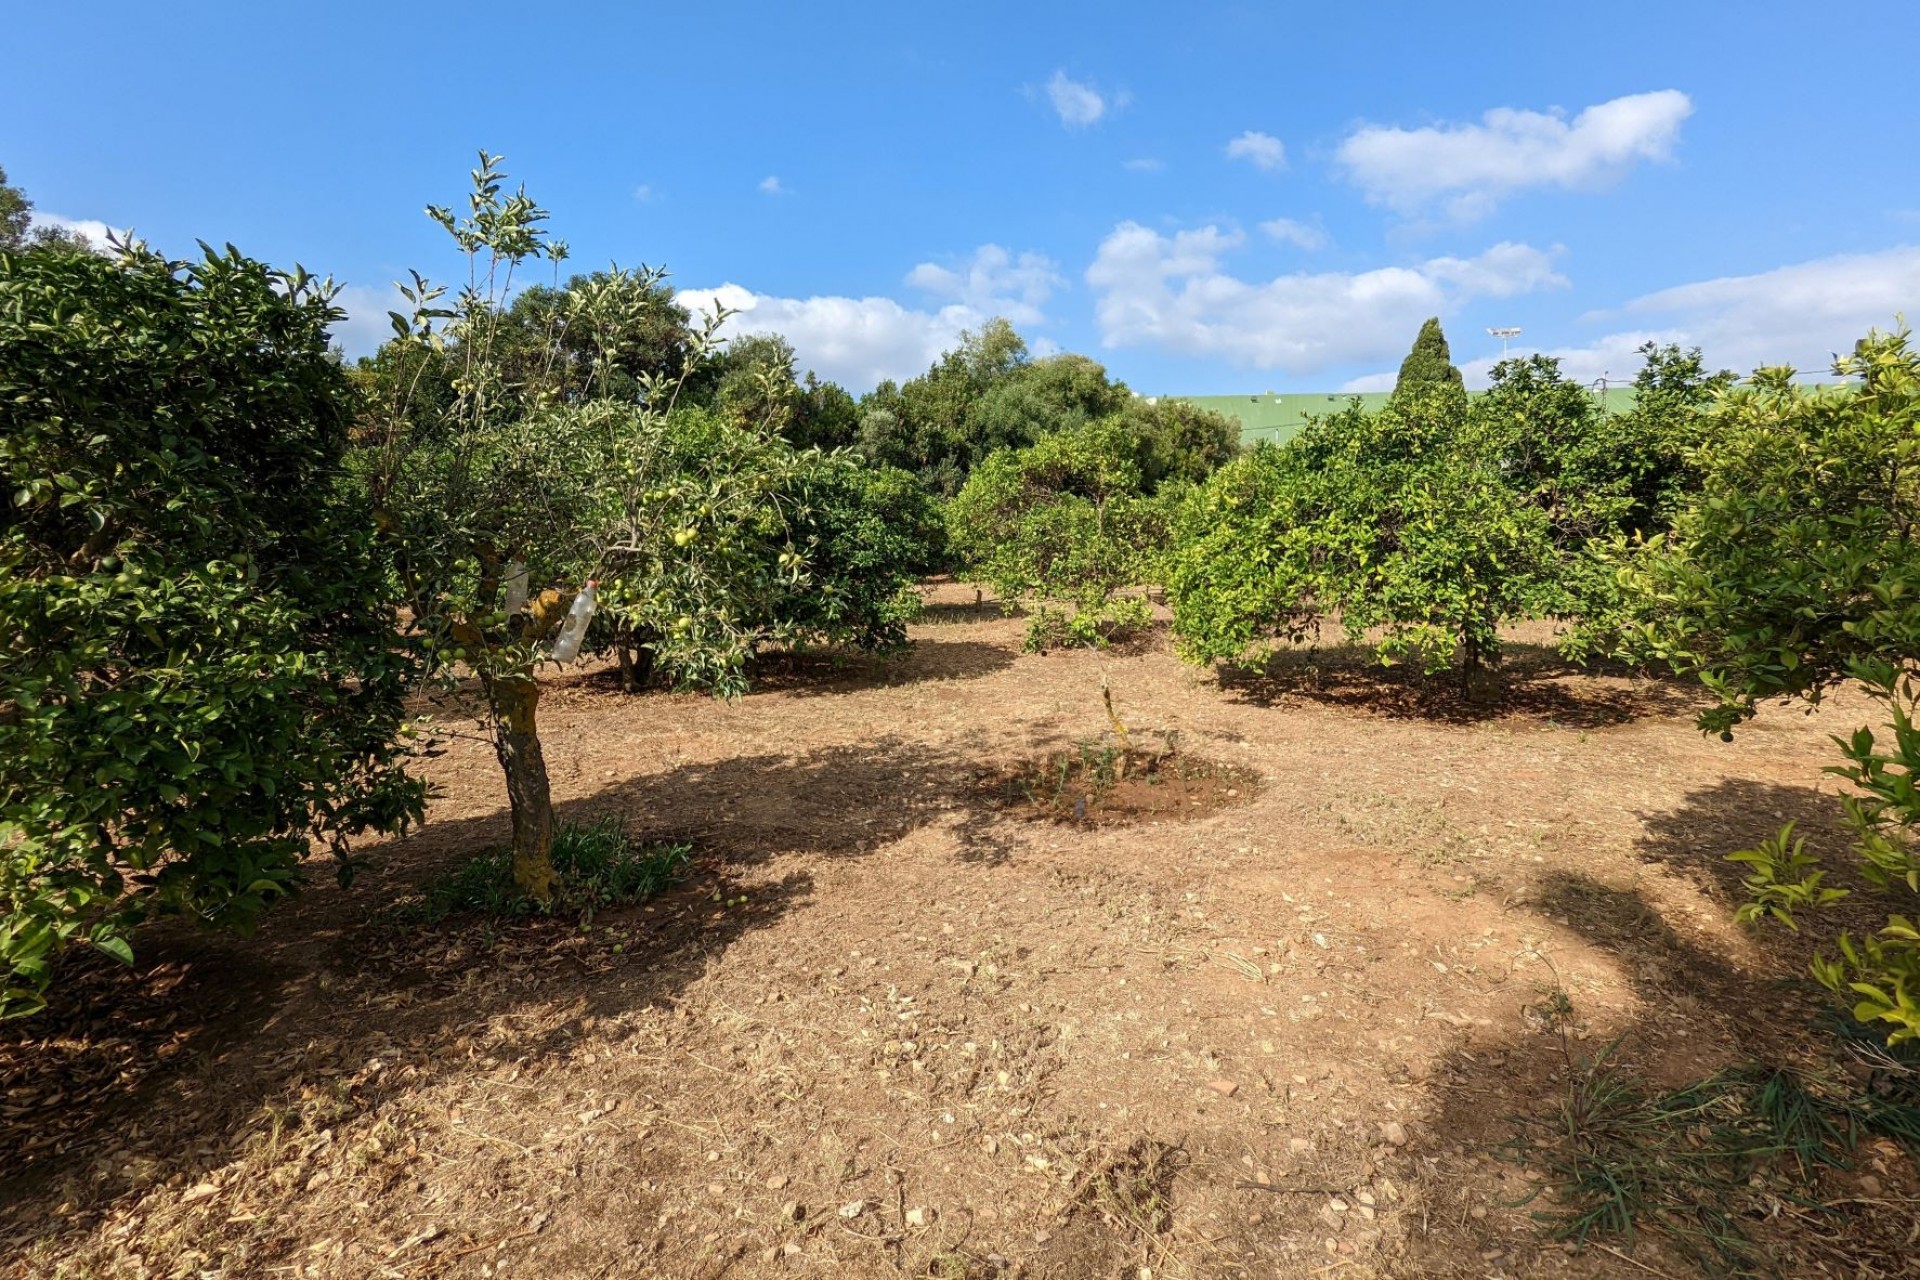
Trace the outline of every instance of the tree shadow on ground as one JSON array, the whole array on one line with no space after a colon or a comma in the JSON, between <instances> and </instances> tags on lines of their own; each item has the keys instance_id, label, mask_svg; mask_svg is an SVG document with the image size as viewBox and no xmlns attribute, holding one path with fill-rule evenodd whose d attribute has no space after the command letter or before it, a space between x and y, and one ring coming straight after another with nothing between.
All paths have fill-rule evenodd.
<instances>
[{"instance_id":1,"label":"tree shadow on ground","mask_svg":"<svg viewBox=\"0 0 1920 1280\"><path fill-rule=\"evenodd\" d=\"M602 813L616 813L643 839L683 839L738 864L753 864L784 854L862 855L933 823L970 816L972 782L984 768L971 758L891 736L867 743L819 748L789 754L772 752L684 764L665 771L621 781L588 798L560 806L561 819L586 821Z\"/></svg>"},{"instance_id":2,"label":"tree shadow on ground","mask_svg":"<svg viewBox=\"0 0 1920 1280\"><path fill-rule=\"evenodd\" d=\"M756 655L748 670L749 698L761 694L834 695L887 687L984 678L1011 667L1017 655L1005 647L983 642L921 638L892 652L864 652L847 648L813 647L768 650ZM610 664L588 671L547 681L547 688L564 694L627 697L657 696L668 691L655 685L629 691L623 688L619 668Z\"/></svg>"},{"instance_id":3,"label":"tree shadow on ground","mask_svg":"<svg viewBox=\"0 0 1920 1280\"><path fill-rule=\"evenodd\" d=\"M0 1026L0 1151L0 1243L22 1250L48 1235L85 1229L117 1197L226 1165L258 1129L263 1110L357 1072L370 1058L401 1056L413 1070L356 1081L343 1105L361 1113L431 1084L435 1075L479 1069L453 1048L502 1015L529 1012L530 1030L490 1049L493 1060L562 1053L584 1021L671 1002L735 941L810 900L814 882L804 870L769 879L765 864L786 853L858 857L936 822L950 826L960 862L1003 862L1018 845L1006 819L984 802L974 761L898 739L876 743L685 765L560 805L562 822L619 813L636 839L690 841L699 853L692 879L643 906L604 915L599 923L631 925L635 934L618 955L596 947L571 919L515 921L456 916L431 927L409 922L393 904L508 834L504 813L426 825L419 833L372 847L352 889L316 888L276 915L254 940L207 934L171 923L145 931L133 971L78 954L42 1016ZM751 875L751 892L733 892L737 879Z\"/></svg>"},{"instance_id":4,"label":"tree shadow on ground","mask_svg":"<svg viewBox=\"0 0 1920 1280\"><path fill-rule=\"evenodd\" d=\"M1522 1028L1462 1033L1427 1074L1430 1104L1420 1126L1429 1168L1416 1172L1425 1196L1421 1228L1411 1233L1406 1261L1420 1274L1486 1274L1486 1258L1499 1256L1504 1275L1734 1274L1698 1264L1699 1239L1685 1249L1642 1217L1639 1233L1595 1231L1570 1258L1552 1232L1564 1208L1541 1177L1543 1151L1515 1145L1523 1132L1554 1150L1599 1140L1587 1126L1595 1072L1630 1081L1646 1096L1694 1084L1729 1068L1748 1065L1831 1074L1843 1054L1838 1042L1820 1029L1834 1006L1792 957L1769 952L1760 972L1745 971L1671 923L1644 894L1571 873L1553 873L1540 882L1528 906L1571 929L1617 963L1634 996L1630 1014L1589 1025L1583 987L1564 989L1557 974L1540 973ZM1903 1267L1907 1224L1875 1211L1843 1170L1819 1170L1820 1192L1797 1212L1782 1213L1757 1191L1750 1205L1733 1203L1745 1180L1727 1185L1725 1203L1763 1265L1738 1274L1896 1274ZM1624 1189L1655 1201L1669 1193L1650 1180Z\"/></svg>"},{"instance_id":5,"label":"tree shadow on ground","mask_svg":"<svg viewBox=\"0 0 1920 1280\"><path fill-rule=\"evenodd\" d=\"M1663 813L1638 815L1644 825L1634 849L1644 860L1667 868L1692 882L1729 911L1748 898L1741 884L1752 869L1727 859L1728 853L1756 847L1792 822L1796 838L1805 838L1808 852L1823 857L1831 868L1830 877L1852 885L1846 869L1849 840L1839 799L1834 794L1811 786L1791 786L1740 778L1731 778L1689 792L1680 806Z\"/></svg>"},{"instance_id":6,"label":"tree shadow on ground","mask_svg":"<svg viewBox=\"0 0 1920 1280\"><path fill-rule=\"evenodd\" d=\"M978 602L930 602L923 605L919 614L914 620L916 625L936 626L963 625L1022 619L1028 616L1028 611L1018 603L1000 601L981 592Z\"/></svg>"},{"instance_id":7,"label":"tree shadow on ground","mask_svg":"<svg viewBox=\"0 0 1920 1280\"><path fill-rule=\"evenodd\" d=\"M978 641L918 638L905 648L888 654L866 654L843 650L799 649L767 651L756 660L751 677L755 693L832 694L881 687L985 678L1010 668L1018 656L1006 647Z\"/></svg>"},{"instance_id":8,"label":"tree shadow on ground","mask_svg":"<svg viewBox=\"0 0 1920 1280\"><path fill-rule=\"evenodd\" d=\"M442 1077L476 1073L492 1062L561 1056L590 1020L673 1002L730 945L811 898L812 878L802 873L754 883L749 905L724 910L736 872L720 858L698 862L690 880L629 913L631 938L616 954L567 919L502 920L460 915L429 927L408 923L393 912L378 875L353 890L316 889L282 912L254 940L208 935L170 924L145 931L134 970L77 956L41 1016L0 1026L0 1151L0 1256L23 1255L37 1240L89 1230L119 1200L169 1182L187 1185L230 1163L284 1113L311 1110L317 1099L342 1117L367 1114ZM478 1028L517 1028L490 1043L484 1061L470 1051ZM407 859L385 859L389 871L408 867ZM393 1069L369 1072L376 1059Z\"/></svg>"},{"instance_id":9,"label":"tree shadow on ground","mask_svg":"<svg viewBox=\"0 0 1920 1280\"><path fill-rule=\"evenodd\" d=\"M1621 670L1603 667L1583 668L1564 659L1549 645L1507 642L1499 668L1476 675L1471 690L1463 688L1458 671L1427 676L1412 664L1383 665L1374 647L1361 643L1278 650L1258 666L1223 666L1218 673L1222 689L1256 705L1271 706L1293 699L1394 719L1413 719L1452 724L1473 724L1520 715L1576 729L1604 728L1648 717L1672 717L1696 712L1703 703L1697 684L1680 680L1633 677Z\"/></svg>"}]
</instances>

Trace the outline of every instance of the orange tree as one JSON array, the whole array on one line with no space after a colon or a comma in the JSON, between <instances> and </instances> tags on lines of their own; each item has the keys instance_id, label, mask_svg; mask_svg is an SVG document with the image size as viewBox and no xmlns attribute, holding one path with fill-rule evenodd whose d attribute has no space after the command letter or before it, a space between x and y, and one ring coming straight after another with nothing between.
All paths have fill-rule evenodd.
<instances>
[{"instance_id":1,"label":"orange tree","mask_svg":"<svg viewBox=\"0 0 1920 1280\"><path fill-rule=\"evenodd\" d=\"M1871 335L1835 367L1850 385L1817 391L1795 386L1789 369L1764 369L1715 408L1694 461L1703 471L1702 489L1664 538L1616 549L1625 599L1633 616L1620 652L1698 676L1717 700L1700 718L1701 729L1729 738L1768 698L1816 702L1835 685L1857 681L1882 706L1891 734L1864 725L1835 741L1845 761L1830 770L1855 785L1844 806L1865 877L1891 890L1920 895L1920 726L1916 726L1920 658L1920 360L1904 332ZM1920 1038L1920 932L1913 915L1893 913L1882 930L1861 939L1838 934L1834 954L1815 963L1816 977L1851 1001L1856 1018L1879 1025L1892 1041ZM1750 868L1745 919L1772 918L1795 928L1806 914L1847 894L1824 883L1825 871L1789 828L1758 848L1730 855Z\"/></svg>"},{"instance_id":2,"label":"orange tree","mask_svg":"<svg viewBox=\"0 0 1920 1280\"><path fill-rule=\"evenodd\" d=\"M566 251L544 233L546 214L521 191L506 193L497 158L483 153L465 215L430 209L468 258L468 279L452 299L417 275L403 291L414 304L378 360L380 399L366 408L357 467L377 524L386 535L412 627L445 687L477 686L477 712L502 766L513 818L513 876L523 892L542 901L554 891L552 802L537 717L542 670L574 655L563 621L595 582L599 641L638 650L678 685L734 694L744 687L747 661L767 641L811 635L875 645L905 638L897 617L913 558L891 543L874 553L873 534L896 531L853 518L856 458L790 446L773 416L756 422L683 405L685 383L712 350L720 312L688 331L685 360L670 375L634 367L620 344L645 329L631 320L660 304L662 271L613 271L572 283L540 309L541 334L509 322L504 301L530 263L563 260ZM501 333L512 332L510 359L501 356ZM422 396L421 387L443 385L449 394Z\"/></svg>"},{"instance_id":3,"label":"orange tree","mask_svg":"<svg viewBox=\"0 0 1920 1280\"><path fill-rule=\"evenodd\" d=\"M328 347L327 326L340 318L326 283L274 271L229 250L178 263L134 245L115 257L51 250L0 254L0 844L0 1017L38 1008L62 947L77 940L129 962L131 925L158 910L243 929L298 883L301 862L316 842L341 854L355 831L395 829L420 812L422 792L400 769L403 700L413 660L394 632L386 578L371 529L342 482L353 396Z\"/></svg>"}]
</instances>

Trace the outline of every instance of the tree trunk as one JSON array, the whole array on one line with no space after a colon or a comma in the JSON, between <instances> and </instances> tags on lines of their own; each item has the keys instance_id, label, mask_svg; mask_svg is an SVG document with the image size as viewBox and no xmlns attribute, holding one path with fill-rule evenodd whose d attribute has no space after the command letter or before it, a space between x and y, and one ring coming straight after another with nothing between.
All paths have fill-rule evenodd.
<instances>
[{"instance_id":1,"label":"tree trunk","mask_svg":"<svg viewBox=\"0 0 1920 1280\"><path fill-rule=\"evenodd\" d=\"M622 637L616 645L622 691L632 693L644 690L651 681L655 664L655 654L647 636L636 634Z\"/></svg>"},{"instance_id":2,"label":"tree trunk","mask_svg":"<svg viewBox=\"0 0 1920 1280\"><path fill-rule=\"evenodd\" d=\"M548 774L537 729L536 716L539 689L531 673L494 678L487 686L496 722L496 751L505 775L511 810L513 838L513 872L516 883L529 897L543 902L550 898L559 878L551 862L554 824Z\"/></svg>"}]
</instances>

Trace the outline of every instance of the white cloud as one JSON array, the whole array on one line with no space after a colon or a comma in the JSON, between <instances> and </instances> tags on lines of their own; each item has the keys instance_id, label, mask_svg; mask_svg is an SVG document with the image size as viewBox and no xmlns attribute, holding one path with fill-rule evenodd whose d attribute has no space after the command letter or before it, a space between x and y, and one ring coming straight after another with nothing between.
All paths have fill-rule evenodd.
<instances>
[{"instance_id":1,"label":"white cloud","mask_svg":"<svg viewBox=\"0 0 1920 1280\"><path fill-rule=\"evenodd\" d=\"M925 371L942 353L955 347L962 331L976 329L997 315L1021 324L1037 324L1045 318L1040 308L1062 282L1055 263L1039 254L1017 254L992 244L982 246L957 267L922 262L906 275L906 283L931 295L940 305L930 309L909 307L889 297L818 296L790 298L759 294L731 282L712 289L677 289L677 300L698 313L717 303L737 312L721 330L726 338L751 333L780 333L792 343L799 364L860 393L884 379L904 380Z\"/></svg>"},{"instance_id":2,"label":"white cloud","mask_svg":"<svg viewBox=\"0 0 1920 1280\"><path fill-rule=\"evenodd\" d=\"M1123 164L1124 169L1132 172L1149 173L1159 172L1164 168L1164 164L1159 158L1145 157L1126 160Z\"/></svg>"},{"instance_id":3,"label":"white cloud","mask_svg":"<svg viewBox=\"0 0 1920 1280\"><path fill-rule=\"evenodd\" d=\"M1054 262L1042 255L1026 252L1015 257L999 245L988 244L977 249L971 259L957 270L930 262L917 265L907 276L905 282L939 299L956 302L984 315L1000 315L1017 324L1034 324L1043 320L1042 306L1063 281Z\"/></svg>"},{"instance_id":4,"label":"white cloud","mask_svg":"<svg viewBox=\"0 0 1920 1280\"><path fill-rule=\"evenodd\" d=\"M1446 312L1472 296L1503 296L1567 283L1552 267L1550 254L1526 245L1498 244L1474 259L1440 258L1412 266L1382 268L1360 273L1300 273L1254 283L1222 272L1219 260L1245 241L1241 233L1210 226L1166 236L1133 222L1122 222L1103 242L1086 276L1096 295L1095 311L1104 346L1150 346L1185 355L1227 360L1239 366L1305 373L1335 365L1380 359L1403 350L1422 318Z\"/></svg>"},{"instance_id":5,"label":"white cloud","mask_svg":"<svg viewBox=\"0 0 1920 1280\"><path fill-rule=\"evenodd\" d=\"M1604 375L1613 385L1630 381L1643 363L1637 351L1646 341L1701 348L1708 365L1746 373L1762 365L1789 365L1812 379L1828 377L1833 354L1846 352L1872 328L1891 329L1900 313L1920 310L1920 247L1903 246L1871 253L1830 257L1748 275L1715 278L1648 293L1617 308L1587 314L1586 321L1623 325L1591 341L1547 347L1543 353L1559 359L1564 375L1586 384ZM1470 386L1484 386L1499 356L1491 353L1459 362ZM1352 381L1343 389L1366 390L1383 379L1390 389L1393 375L1385 372ZM1453 334L1454 353L1498 342ZM1513 354L1533 353L1536 347L1514 345Z\"/></svg>"},{"instance_id":6,"label":"white cloud","mask_svg":"<svg viewBox=\"0 0 1920 1280\"><path fill-rule=\"evenodd\" d=\"M1083 127L1096 123L1107 113L1109 106L1107 99L1091 84L1073 80L1062 70L1056 70L1046 86L1046 92L1053 108L1064 126L1070 129Z\"/></svg>"},{"instance_id":7,"label":"white cloud","mask_svg":"<svg viewBox=\"0 0 1920 1280\"><path fill-rule=\"evenodd\" d=\"M1397 383L1397 372L1388 371L1364 376L1348 380L1337 389L1341 392L1362 393L1391 392Z\"/></svg>"},{"instance_id":8,"label":"white cloud","mask_svg":"<svg viewBox=\"0 0 1920 1280\"><path fill-rule=\"evenodd\" d=\"M1321 227L1285 218L1278 218L1258 223L1261 231L1276 241L1309 251L1316 251L1325 247L1329 242L1329 237Z\"/></svg>"},{"instance_id":9,"label":"white cloud","mask_svg":"<svg viewBox=\"0 0 1920 1280\"><path fill-rule=\"evenodd\" d=\"M1262 132L1248 130L1226 144L1225 153L1228 158L1245 160L1262 170L1271 171L1283 170L1286 166L1286 150L1281 140Z\"/></svg>"},{"instance_id":10,"label":"white cloud","mask_svg":"<svg viewBox=\"0 0 1920 1280\"><path fill-rule=\"evenodd\" d=\"M76 219L44 212L36 212L31 215L31 226L51 228L78 235L93 249L100 252L110 251L109 234L124 240L131 235L131 229L113 227L99 219Z\"/></svg>"},{"instance_id":11,"label":"white cloud","mask_svg":"<svg viewBox=\"0 0 1920 1280\"><path fill-rule=\"evenodd\" d=\"M633 191L633 197L636 202L643 203L651 202L655 197L656 193L650 184L638 184Z\"/></svg>"},{"instance_id":12,"label":"white cloud","mask_svg":"<svg viewBox=\"0 0 1920 1280\"><path fill-rule=\"evenodd\" d=\"M781 180L777 175L769 175L758 184L758 189L762 192L769 195L781 195L786 193Z\"/></svg>"},{"instance_id":13,"label":"white cloud","mask_svg":"<svg viewBox=\"0 0 1920 1280\"><path fill-rule=\"evenodd\" d=\"M1845 353L1872 328L1890 329L1899 314L1920 312L1920 246L1901 246L1881 251L1823 258L1749 275L1721 277L1665 289L1636 298L1620 308L1590 315L1588 320L1639 320L1632 333L1616 334L1573 352L1580 360L1642 335L1700 346L1711 364L1746 372L1758 366L1785 364L1819 377L1827 374L1835 353Z\"/></svg>"},{"instance_id":14,"label":"white cloud","mask_svg":"<svg viewBox=\"0 0 1920 1280\"><path fill-rule=\"evenodd\" d=\"M1617 178L1637 162L1668 160L1693 106L1686 93L1670 89L1621 97L1586 108L1569 122L1563 115L1503 107L1486 112L1480 122L1407 129L1387 126L1362 126L1346 138L1337 151L1337 160L1370 200L1411 216L1440 201L1447 215L1464 222L1490 212L1504 195L1529 187L1598 188Z\"/></svg>"},{"instance_id":15,"label":"white cloud","mask_svg":"<svg viewBox=\"0 0 1920 1280\"><path fill-rule=\"evenodd\" d=\"M901 380L925 371L938 356L955 345L962 330L977 327L986 317L959 303L932 312L906 308L890 297L815 296L801 299L760 295L730 282L713 289L678 289L676 299L696 312L709 310L715 302L737 311L721 330L727 338L752 333L779 333L792 342L800 368L810 369L859 393L885 378Z\"/></svg>"}]
</instances>

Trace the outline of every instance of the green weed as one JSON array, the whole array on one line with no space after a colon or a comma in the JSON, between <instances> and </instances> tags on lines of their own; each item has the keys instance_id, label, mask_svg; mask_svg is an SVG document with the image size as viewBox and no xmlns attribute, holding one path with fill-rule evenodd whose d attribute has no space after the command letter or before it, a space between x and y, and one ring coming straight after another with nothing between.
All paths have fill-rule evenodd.
<instances>
[{"instance_id":1,"label":"green weed","mask_svg":"<svg viewBox=\"0 0 1920 1280\"><path fill-rule=\"evenodd\" d=\"M683 880L691 864L691 847L683 844L644 844L631 841L618 818L609 814L589 824L566 824L554 835L553 862L562 884L550 900L543 904L522 894L512 877L510 848L491 848L428 884L407 913L420 923L435 924L454 914L510 917L574 915L589 921L595 912L644 900Z\"/></svg>"}]
</instances>

